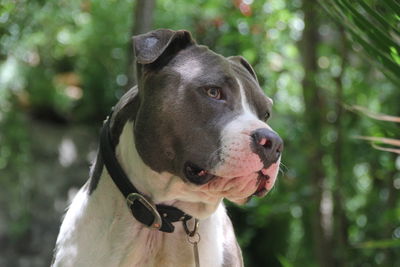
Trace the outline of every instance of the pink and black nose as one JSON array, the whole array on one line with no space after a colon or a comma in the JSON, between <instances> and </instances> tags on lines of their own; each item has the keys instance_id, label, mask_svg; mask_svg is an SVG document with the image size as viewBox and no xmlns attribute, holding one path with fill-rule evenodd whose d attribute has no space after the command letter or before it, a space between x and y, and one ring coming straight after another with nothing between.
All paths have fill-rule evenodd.
<instances>
[{"instance_id":1,"label":"pink and black nose","mask_svg":"<svg viewBox=\"0 0 400 267\"><path fill-rule=\"evenodd\" d=\"M265 128L259 128L251 133L252 143L252 148L254 153L258 154L260 158L264 165L264 168L268 168L269 166L277 161L281 155L283 150L283 141L279 135L273 131L269 129Z\"/></svg>"}]
</instances>

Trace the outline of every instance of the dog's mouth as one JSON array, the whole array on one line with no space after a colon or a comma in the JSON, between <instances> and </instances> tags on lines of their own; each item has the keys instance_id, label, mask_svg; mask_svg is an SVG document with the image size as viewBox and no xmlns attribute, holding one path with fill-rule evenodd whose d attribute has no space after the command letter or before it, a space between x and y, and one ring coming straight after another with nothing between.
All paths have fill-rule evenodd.
<instances>
[{"instance_id":1,"label":"dog's mouth","mask_svg":"<svg viewBox=\"0 0 400 267\"><path fill-rule=\"evenodd\" d=\"M195 184L198 185L203 185L207 183L211 180L216 176L210 173L206 170L191 162L186 162L184 168L184 173L186 177L190 182Z\"/></svg>"},{"instance_id":2,"label":"dog's mouth","mask_svg":"<svg viewBox=\"0 0 400 267\"><path fill-rule=\"evenodd\" d=\"M196 185L203 185L209 183L213 179L217 177L216 175L212 174L207 170L191 162L186 162L184 169L185 175L188 181ZM267 169L264 168L257 172L258 175L257 180L257 185L256 183L257 188L251 196L263 197L268 193L267 186L268 182L269 184L270 177L267 173Z\"/></svg>"},{"instance_id":3,"label":"dog's mouth","mask_svg":"<svg viewBox=\"0 0 400 267\"><path fill-rule=\"evenodd\" d=\"M257 184L257 188L256 190L252 195L252 196L263 197L268 193L267 187L266 186L270 179L270 176L266 174L267 169L263 169L258 172Z\"/></svg>"}]
</instances>

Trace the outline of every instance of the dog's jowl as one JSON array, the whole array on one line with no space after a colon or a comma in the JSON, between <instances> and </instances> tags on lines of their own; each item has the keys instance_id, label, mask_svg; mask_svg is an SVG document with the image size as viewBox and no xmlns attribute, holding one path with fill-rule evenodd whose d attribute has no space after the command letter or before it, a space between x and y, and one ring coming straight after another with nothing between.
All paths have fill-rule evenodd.
<instances>
[{"instance_id":1,"label":"dog's jowl","mask_svg":"<svg viewBox=\"0 0 400 267\"><path fill-rule=\"evenodd\" d=\"M138 85L126 93L116 105L104 124L101 135L99 152L88 181L77 194L64 218L57 241L53 266L243 266L242 256L229 218L221 201L225 198L239 204L245 203L253 196L265 196L273 186L278 172L283 145L281 138L269 126L267 121L271 112L272 102L260 89L255 72L248 62L241 56L224 57L211 51L206 47L196 44L189 32L162 29L134 37Z\"/></svg>"}]
</instances>

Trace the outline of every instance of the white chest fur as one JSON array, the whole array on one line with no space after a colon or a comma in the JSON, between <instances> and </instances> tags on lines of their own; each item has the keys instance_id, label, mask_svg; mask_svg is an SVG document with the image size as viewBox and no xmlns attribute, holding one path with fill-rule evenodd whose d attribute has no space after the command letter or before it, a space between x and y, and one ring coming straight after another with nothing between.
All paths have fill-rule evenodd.
<instances>
[{"instance_id":1,"label":"white chest fur","mask_svg":"<svg viewBox=\"0 0 400 267\"><path fill-rule=\"evenodd\" d=\"M56 258L54 266L190 266L194 266L194 262L192 246L188 242L181 223L175 223L176 228L174 233L164 233L146 228L132 217L121 195L105 172L103 174L97 189L89 196L85 185L79 192L72 203L65 217L58 236ZM224 246L228 241L223 227L227 219L224 207L221 203L216 212L206 219L200 222L199 231L201 238L199 245L199 251L202 266L221 266L223 262L223 254Z\"/></svg>"}]
</instances>

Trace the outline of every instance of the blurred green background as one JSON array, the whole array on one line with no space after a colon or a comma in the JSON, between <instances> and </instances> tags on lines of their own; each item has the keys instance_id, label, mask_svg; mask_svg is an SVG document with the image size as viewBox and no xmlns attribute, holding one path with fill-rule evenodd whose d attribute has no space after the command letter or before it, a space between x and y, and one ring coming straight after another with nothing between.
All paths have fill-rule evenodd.
<instances>
[{"instance_id":1,"label":"blurred green background","mask_svg":"<svg viewBox=\"0 0 400 267\"><path fill-rule=\"evenodd\" d=\"M358 136L389 137L394 145L399 137L399 124L387 121L376 112L400 116L400 5L398 1L380 0L356 1L336 0L152 0L61 0L57 1L35 0L0 0L0 266L46 266L50 264L53 248L63 213L72 197L88 177L89 166L96 153L99 128L110 108L133 83L131 36L154 28L189 29L197 41L226 56L243 55L255 68L262 88L275 102L271 125L285 140L285 148L280 176L274 190L263 199L254 199L242 208L226 203L248 266L400 266L400 158L398 154L375 149L366 141L354 137Z\"/></svg>"}]
</instances>

